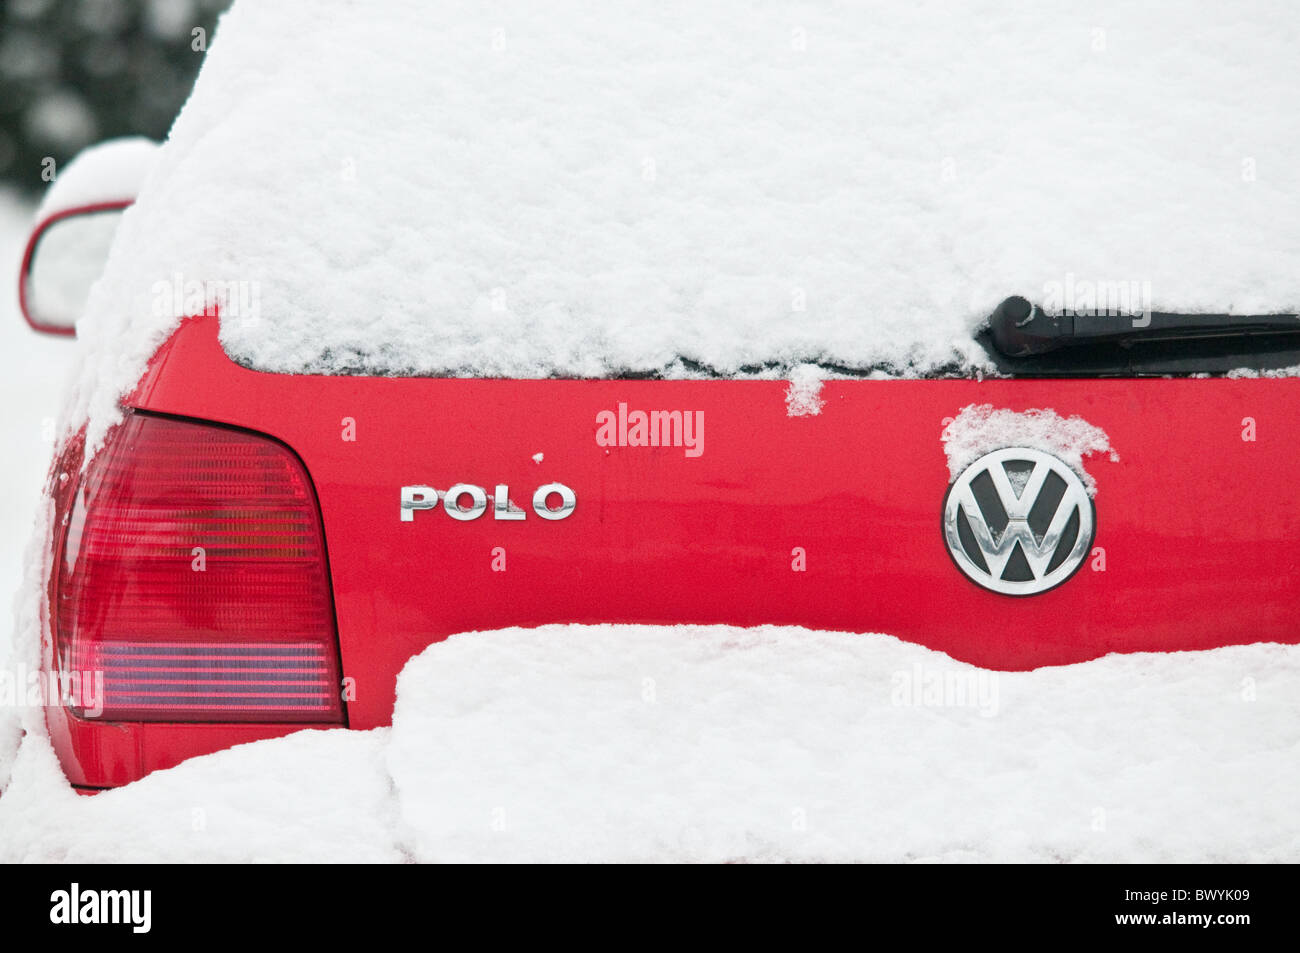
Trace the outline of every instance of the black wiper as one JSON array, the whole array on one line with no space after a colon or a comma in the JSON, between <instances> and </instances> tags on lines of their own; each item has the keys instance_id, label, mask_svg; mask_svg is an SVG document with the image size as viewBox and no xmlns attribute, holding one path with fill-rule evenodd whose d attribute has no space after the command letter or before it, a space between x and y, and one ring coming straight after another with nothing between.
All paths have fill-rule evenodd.
<instances>
[{"instance_id":1,"label":"black wiper","mask_svg":"<svg viewBox=\"0 0 1300 953\"><path fill-rule=\"evenodd\" d=\"M1257 335L1300 335L1300 316L1293 314L1242 315L1151 312L1137 315L1096 312L1049 314L1023 297L1015 296L1003 301L990 317L990 333L994 346L1006 357L1021 358L1044 354L1066 348L1110 343L1126 348L1142 343L1187 341L1217 338L1239 338Z\"/></svg>"}]
</instances>

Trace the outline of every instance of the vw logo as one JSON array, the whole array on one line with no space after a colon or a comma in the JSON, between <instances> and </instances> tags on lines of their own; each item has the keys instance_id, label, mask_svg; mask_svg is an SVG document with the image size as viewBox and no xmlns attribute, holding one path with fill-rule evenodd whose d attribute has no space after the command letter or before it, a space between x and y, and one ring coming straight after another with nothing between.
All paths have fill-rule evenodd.
<instances>
[{"instance_id":1,"label":"vw logo","mask_svg":"<svg viewBox=\"0 0 1300 953\"><path fill-rule=\"evenodd\" d=\"M943 531L948 550L957 567L978 585L1005 595L1024 596L1041 593L1063 583L1079 568L1089 552L1095 532L1095 509L1082 480L1070 466L1046 452L1014 447L987 453L965 469L948 489L943 506Z\"/></svg>"}]
</instances>

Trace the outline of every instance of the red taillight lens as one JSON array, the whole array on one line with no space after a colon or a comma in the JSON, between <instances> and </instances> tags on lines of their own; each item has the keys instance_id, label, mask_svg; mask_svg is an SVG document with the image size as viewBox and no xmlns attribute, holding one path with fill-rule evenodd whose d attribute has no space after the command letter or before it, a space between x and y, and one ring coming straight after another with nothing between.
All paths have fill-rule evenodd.
<instances>
[{"instance_id":1,"label":"red taillight lens","mask_svg":"<svg viewBox=\"0 0 1300 953\"><path fill-rule=\"evenodd\" d=\"M323 534L314 492L303 466L287 448L268 438L208 424L133 414L114 433L86 470L72 506L57 586L56 623L59 668L91 686L102 672L103 699L92 698L88 688L70 706L75 713L111 720L194 722L341 722L340 672Z\"/></svg>"}]
</instances>

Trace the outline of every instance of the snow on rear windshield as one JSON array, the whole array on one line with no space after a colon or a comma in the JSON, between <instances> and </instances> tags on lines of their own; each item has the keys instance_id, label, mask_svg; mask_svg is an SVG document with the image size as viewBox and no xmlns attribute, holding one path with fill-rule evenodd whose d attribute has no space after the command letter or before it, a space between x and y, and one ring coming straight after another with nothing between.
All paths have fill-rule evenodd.
<instances>
[{"instance_id":1,"label":"snow on rear windshield","mask_svg":"<svg viewBox=\"0 0 1300 953\"><path fill-rule=\"evenodd\" d=\"M280 372L514 376L740 373L812 363L916 375L984 365L970 333L1003 297L1121 291L1158 310L1295 311L1300 307L1300 130L1295 52L1300 14L1289 4L1093 5L1085 14L1072 4L756 4L738 1L632 3L243 1L223 20L194 92L120 237L85 324L133 359L113 362L127 387L174 319L158 298L178 282L223 282L228 292L221 339L230 357L257 369Z\"/></svg>"}]
</instances>

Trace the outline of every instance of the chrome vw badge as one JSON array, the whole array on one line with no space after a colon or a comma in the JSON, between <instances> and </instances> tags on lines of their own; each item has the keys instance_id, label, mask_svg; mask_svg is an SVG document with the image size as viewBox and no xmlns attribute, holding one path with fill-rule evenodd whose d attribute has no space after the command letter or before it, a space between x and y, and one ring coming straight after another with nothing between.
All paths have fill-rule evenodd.
<instances>
[{"instance_id":1,"label":"chrome vw badge","mask_svg":"<svg viewBox=\"0 0 1300 953\"><path fill-rule=\"evenodd\" d=\"M950 486L944 501L943 532L950 555L962 572L982 587L1007 595L1023 596L1041 593L1064 582L1079 568L1089 552L1095 531L1095 510L1082 480L1068 465L1048 453L1028 448L1005 448L986 454L967 467Z\"/></svg>"}]
</instances>

